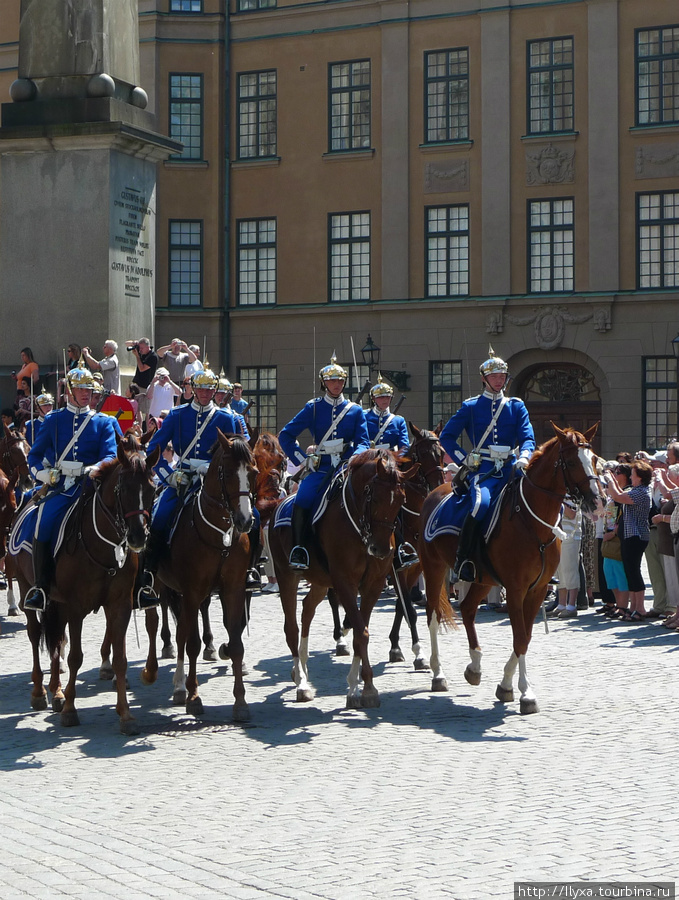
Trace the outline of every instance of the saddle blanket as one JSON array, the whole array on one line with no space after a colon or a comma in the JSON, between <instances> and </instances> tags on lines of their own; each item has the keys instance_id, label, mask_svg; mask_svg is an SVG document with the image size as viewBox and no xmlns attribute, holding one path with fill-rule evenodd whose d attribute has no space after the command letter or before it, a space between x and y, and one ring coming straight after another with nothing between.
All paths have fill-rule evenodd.
<instances>
[{"instance_id":1,"label":"saddle blanket","mask_svg":"<svg viewBox=\"0 0 679 900\"><path fill-rule=\"evenodd\" d=\"M447 534L459 535L466 517L471 510L472 500L472 494L468 492L461 496L451 492L442 499L434 509L426 524L423 534L425 541L429 542L440 535ZM485 542L488 540L498 520L502 504L502 500L507 489L506 484L499 495L495 504L491 506L482 520L483 535Z\"/></svg>"},{"instance_id":2,"label":"saddle blanket","mask_svg":"<svg viewBox=\"0 0 679 900\"><path fill-rule=\"evenodd\" d=\"M336 491L340 489L344 471L347 466L343 466L337 472L326 489L321 496L320 500L316 502L312 508L312 524L315 525L326 511L329 501ZM293 494L281 503L275 511L273 522L273 528L291 525L293 508L295 495Z\"/></svg>"},{"instance_id":3,"label":"saddle blanket","mask_svg":"<svg viewBox=\"0 0 679 900\"><path fill-rule=\"evenodd\" d=\"M23 549L32 556L32 545L36 527L39 508L30 501L18 514L12 526L9 537L8 548L10 555L15 556ZM68 510L55 536L52 540L52 552L55 558L63 543L67 525L78 503L74 503Z\"/></svg>"}]
</instances>

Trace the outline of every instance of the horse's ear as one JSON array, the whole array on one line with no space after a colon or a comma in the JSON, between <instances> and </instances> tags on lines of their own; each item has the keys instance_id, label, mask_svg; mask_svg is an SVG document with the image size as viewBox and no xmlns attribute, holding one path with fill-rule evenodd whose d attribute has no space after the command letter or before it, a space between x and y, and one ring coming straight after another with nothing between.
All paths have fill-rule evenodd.
<instances>
[{"instance_id":1,"label":"horse's ear","mask_svg":"<svg viewBox=\"0 0 679 900\"><path fill-rule=\"evenodd\" d=\"M7 424L3 422L4 432L6 438L9 439L12 437L12 433Z\"/></svg>"},{"instance_id":2,"label":"horse's ear","mask_svg":"<svg viewBox=\"0 0 679 900\"><path fill-rule=\"evenodd\" d=\"M550 423L557 437L561 438L565 437L565 431L561 429L551 420L550 419Z\"/></svg>"},{"instance_id":3,"label":"horse's ear","mask_svg":"<svg viewBox=\"0 0 679 900\"><path fill-rule=\"evenodd\" d=\"M409 481L416 475L420 468L420 463L415 463L411 468L406 471L401 473L402 480Z\"/></svg>"},{"instance_id":4,"label":"horse's ear","mask_svg":"<svg viewBox=\"0 0 679 900\"><path fill-rule=\"evenodd\" d=\"M228 451L230 444L228 440L222 431L221 431L218 426L217 431L217 435L219 442L223 449Z\"/></svg>"},{"instance_id":5,"label":"horse's ear","mask_svg":"<svg viewBox=\"0 0 679 900\"><path fill-rule=\"evenodd\" d=\"M250 433L250 439L248 443L253 451L258 440L260 435L259 429L257 426L253 426L249 429Z\"/></svg>"},{"instance_id":6,"label":"horse's ear","mask_svg":"<svg viewBox=\"0 0 679 900\"><path fill-rule=\"evenodd\" d=\"M129 468L130 464L129 460L125 451L122 441L118 440L117 447L117 456L118 460L123 467Z\"/></svg>"},{"instance_id":7,"label":"horse's ear","mask_svg":"<svg viewBox=\"0 0 679 900\"><path fill-rule=\"evenodd\" d=\"M160 446L156 446L156 447L148 457L147 455L146 464L147 469L152 469L158 463L161 453Z\"/></svg>"},{"instance_id":8,"label":"horse's ear","mask_svg":"<svg viewBox=\"0 0 679 900\"><path fill-rule=\"evenodd\" d=\"M597 422L589 429L584 433L584 437L585 437L588 443L591 443L597 432L600 422Z\"/></svg>"},{"instance_id":9,"label":"horse's ear","mask_svg":"<svg viewBox=\"0 0 679 900\"><path fill-rule=\"evenodd\" d=\"M421 437L421 433L420 429L416 426L409 420L409 424L410 430L412 434L415 438L419 438Z\"/></svg>"},{"instance_id":10,"label":"horse's ear","mask_svg":"<svg viewBox=\"0 0 679 900\"><path fill-rule=\"evenodd\" d=\"M377 475L380 477L386 477L386 469L385 465L384 460L381 454L376 457L376 465Z\"/></svg>"},{"instance_id":11,"label":"horse's ear","mask_svg":"<svg viewBox=\"0 0 679 900\"><path fill-rule=\"evenodd\" d=\"M442 418L434 429L434 433L439 437L443 429L444 424Z\"/></svg>"}]
</instances>

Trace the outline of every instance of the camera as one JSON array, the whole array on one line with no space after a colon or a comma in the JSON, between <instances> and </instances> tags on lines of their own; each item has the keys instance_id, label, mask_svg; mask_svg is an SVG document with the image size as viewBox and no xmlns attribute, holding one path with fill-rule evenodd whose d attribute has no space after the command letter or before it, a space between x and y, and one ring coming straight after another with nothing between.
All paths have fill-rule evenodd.
<instances>
[{"instance_id":1,"label":"camera","mask_svg":"<svg viewBox=\"0 0 679 900\"><path fill-rule=\"evenodd\" d=\"M139 350L139 343L135 342L132 347L128 347L126 348L128 352L132 352L134 350Z\"/></svg>"}]
</instances>

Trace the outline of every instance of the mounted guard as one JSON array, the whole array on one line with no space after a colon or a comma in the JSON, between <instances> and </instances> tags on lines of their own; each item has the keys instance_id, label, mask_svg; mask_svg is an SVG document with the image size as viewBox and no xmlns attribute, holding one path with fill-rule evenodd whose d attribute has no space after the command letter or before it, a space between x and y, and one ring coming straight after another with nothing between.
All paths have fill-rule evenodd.
<instances>
[{"instance_id":1,"label":"mounted guard","mask_svg":"<svg viewBox=\"0 0 679 900\"><path fill-rule=\"evenodd\" d=\"M392 450L397 453L404 453L410 446L407 425L404 418L396 414L396 410L392 413L390 407L394 392L393 387L382 380L382 376L378 373L378 381L370 390L370 398L373 404L371 409L366 412L366 420L372 448ZM397 571L416 564L418 560L414 547L403 539L401 517L400 515L396 536L397 546L395 556L395 567Z\"/></svg>"},{"instance_id":2,"label":"mounted guard","mask_svg":"<svg viewBox=\"0 0 679 900\"><path fill-rule=\"evenodd\" d=\"M323 395L308 402L304 407L280 432L279 440L285 453L294 464L306 466L306 472L294 500L291 525L293 546L289 558L291 568L303 570L309 568L309 555L306 547L312 510L340 464L355 455L371 448L365 414L361 406L345 398L342 391L349 374L338 364L333 354L330 364L322 367L319 373ZM303 450L296 439L306 430L310 431L313 442L309 456Z\"/></svg>"},{"instance_id":3,"label":"mounted guard","mask_svg":"<svg viewBox=\"0 0 679 900\"><path fill-rule=\"evenodd\" d=\"M503 393L510 379L508 365L489 348L489 358L478 367L484 388L482 394L464 401L457 413L448 421L440 436L442 446L455 463L462 467L456 478L459 504L464 504L467 514L461 530L453 574L455 580L474 582L477 576L473 555L480 536L484 517L512 475L515 466L521 470L525 469L535 448L535 438L526 407L521 399L507 396ZM458 442L464 432L474 448L467 454ZM467 490L460 489L466 480ZM518 459L513 449L518 447Z\"/></svg>"},{"instance_id":4,"label":"mounted guard","mask_svg":"<svg viewBox=\"0 0 679 900\"><path fill-rule=\"evenodd\" d=\"M26 422L25 434L27 442L31 445L34 443L41 428L46 416L54 410L54 398L43 386L40 393L35 397L34 404L34 411L38 414Z\"/></svg>"},{"instance_id":5,"label":"mounted guard","mask_svg":"<svg viewBox=\"0 0 679 900\"><path fill-rule=\"evenodd\" d=\"M45 418L28 455L28 462L33 478L45 486L33 496L33 502L38 508L33 547L34 585L24 598L24 609L42 611L46 608L54 565L52 542L65 516L81 495L89 472L104 462L115 458L117 450L116 433L112 419L91 409L90 405L95 384L90 371L80 364L66 374L68 398L66 407L51 413Z\"/></svg>"}]
</instances>

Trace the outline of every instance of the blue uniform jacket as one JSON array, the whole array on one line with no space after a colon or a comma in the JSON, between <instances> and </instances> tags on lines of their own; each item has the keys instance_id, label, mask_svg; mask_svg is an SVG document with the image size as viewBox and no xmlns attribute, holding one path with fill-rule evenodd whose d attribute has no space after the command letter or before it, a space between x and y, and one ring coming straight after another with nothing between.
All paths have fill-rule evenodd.
<instances>
[{"instance_id":1,"label":"blue uniform jacket","mask_svg":"<svg viewBox=\"0 0 679 900\"><path fill-rule=\"evenodd\" d=\"M27 442L31 445L34 443L45 419L45 417L37 417L32 420L27 420L25 430L25 435Z\"/></svg>"},{"instance_id":2,"label":"blue uniform jacket","mask_svg":"<svg viewBox=\"0 0 679 900\"><path fill-rule=\"evenodd\" d=\"M449 420L440 436L441 444L452 460L461 465L467 459L467 454L458 441L465 432L474 448L481 453L481 464L470 481L471 513L475 518L481 518L487 511L492 501L510 477L516 458L512 449L518 446L520 458L528 459L535 448L534 432L524 402L518 398L508 398L493 428L481 446L479 442L489 425L503 395L486 392L464 402L457 413ZM491 457L489 449L491 445L510 448L499 470Z\"/></svg>"},{"instance_id":3,"label":"blue uniform jacket","mask_svg":"<svg viewBox=\"0 0 679 900\"><path fill-rule=\"evenodd\" d=\"M379 448L383 445L393 450L400 451L409 448L409 440L407 426L404 418L395 414L376 443ZM376 436L385 421L391 414L388 410L382 411L372 408L366 412L366 418L368 430L371 441L375 441Z\"/></svg>"},{"instance_id":4,"label":"blue uniform jacket","mask_svg":"<svg viewBox=\"0 0 679 900\"><path fill-rule=\"evenodd\" d=\"M367 427L365 413L362 408L341 396L337 401L324 397L309 401L300 412L280 431L279 440L284 451L290 460L297 465L303 464L308 457L296 440L305 430L309 431L315 444L319 443L325 436L332 422L335 422L347 404L351 403L349 410L329 435L327 440L343 439L344 443L341 459L346 460L352 456L371 448ZM305 509L310 509L318 498L327 482L329 474L333 469L331 455L323 454L317 470L308 474L301 483L298 491L295 496L295 503Z\"/></svg>"},{"instance_id":5,"label":"blue uniform jacket","mask_svg":"<svg viewBox=\"0 0 679 900\"><path fill-rule=\"evenodd\" d=\"M243 411L249 406L248 402L243 399L237 400L235 398L231 400L230 404L232 411L241 415L245 412Z\"/></svg>"}]
</instances>

